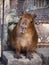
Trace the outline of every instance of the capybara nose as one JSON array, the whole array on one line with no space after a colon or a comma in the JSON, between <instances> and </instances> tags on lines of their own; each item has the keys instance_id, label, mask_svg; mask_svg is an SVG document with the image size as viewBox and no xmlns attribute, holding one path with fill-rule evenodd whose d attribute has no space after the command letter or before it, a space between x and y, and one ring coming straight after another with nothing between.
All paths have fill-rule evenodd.
<instances>
[{"instance_id":1,"label":"capybara nose","mask_svg":"<svg viewBox=\"0 0 49 65\"><path fill-rule=\"evenodd\" d=\"M20 29L21 33L24 33L26 28L27 27L23 26L25 27L21 26L21 31Z\"/></svg>"},{"instance_id":2,"label":"capybara nose","mask_svg":"<svg viewBox=\"0 0 49 65\"><path fill-rule=\"evenodd\" d=\"M22 30L26 29L27 25L24 21L21 26Z\"/></svg>"}]
</instances>

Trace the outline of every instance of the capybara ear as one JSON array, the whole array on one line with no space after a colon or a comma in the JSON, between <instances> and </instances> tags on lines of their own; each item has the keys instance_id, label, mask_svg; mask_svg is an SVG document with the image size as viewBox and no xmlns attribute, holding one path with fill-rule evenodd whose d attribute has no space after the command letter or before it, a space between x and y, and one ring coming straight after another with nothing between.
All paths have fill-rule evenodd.
<instances>
[{"instance_id":1,"label":"capybara ear","mask_svg":"<svg viewBox=\"0 0 49 65\"><path fill-rule=\"evenodd\" d=\"M32 17L35 18L38 16L35 14L33 14Z\"/></svg>"},{"instance_id":2,"label":"capybara ear","mask_svg":"<svg viewBox=\"0 0 49 65\"><path fill-rule=\"evenodd\" d=\"M27 15L29 13L25 12L24 13L23 15Z\"/></svg>"},{"instance_id":3,"label":"capybara ear","mask_svg":"<svg viewBox=\"0 0 49 65\"><path fill-rule=\"evenodd\" d=\"M27 14L26 10L23 14Z\"/></svg>"}]
</instances>

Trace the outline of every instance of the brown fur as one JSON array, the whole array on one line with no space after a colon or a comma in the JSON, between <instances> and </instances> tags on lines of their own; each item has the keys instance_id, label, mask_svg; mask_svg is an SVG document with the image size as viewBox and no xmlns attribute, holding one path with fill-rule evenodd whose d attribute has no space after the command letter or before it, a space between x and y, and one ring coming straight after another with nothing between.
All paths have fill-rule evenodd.
<instances>
[{"instance_id":1,"label":"brown fur","mask_svg":"<svg viewBox=\"0 0 49 65\"><path fill-rule=\"evenodd\" d=\"M34 24L34 18L37 16L33 15L30 14L26 13L25 13L21 18L18 23L16 27L15 25L15 27L11 33L10 37L9 37L11 44L12 48L16 49L15 50L20 52L26 50L27 51L31 51L32 53L35 49L37 45L38 41L38 37ZM22 23L25 22L26 26L23 28L26 28L22 30L24 31L20 31L23 29L21 29L21 25L23 25ZM23 27L24 26L22 26L22 27Z\"/></svg>"}]
</instances>

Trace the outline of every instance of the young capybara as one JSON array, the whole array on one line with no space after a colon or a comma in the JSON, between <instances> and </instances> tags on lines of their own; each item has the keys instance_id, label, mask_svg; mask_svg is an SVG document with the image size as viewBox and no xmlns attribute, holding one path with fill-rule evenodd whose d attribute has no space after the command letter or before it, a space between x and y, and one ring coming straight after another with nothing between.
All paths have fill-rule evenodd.
<instances>
[{"instance_id":1,"label":"young capybara","mask_svg":"<svg viewBox=\"0 0 49 65\"><path fill-rule=\"evenodd\" d=\"M34 51L37 45L38 41L38 37L34 24L34 20L36 16L34 13L33 15L26 13L24 13L22 17L20 19L18 23L15 27L11 33L9 38L10 42L11 45L13 49L15 49L16 52L15 57L17 58L21 58L20 53L24 52L25 53L26 51L26 57L30 59L32 58L32 54Z\"/></svg>"}]
</instances>

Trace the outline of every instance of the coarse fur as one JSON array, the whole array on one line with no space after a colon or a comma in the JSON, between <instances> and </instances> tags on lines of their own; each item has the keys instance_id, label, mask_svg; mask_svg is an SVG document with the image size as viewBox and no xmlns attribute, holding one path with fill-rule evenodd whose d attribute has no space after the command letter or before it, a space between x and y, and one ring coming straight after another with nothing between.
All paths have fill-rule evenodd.
<instances>
[{"instance_id":1,"label":"coarse fur","mask_svg":"<svg viewBox=\"0 0 49 65\"><path fill-rule=\"evenodd\" d=\"M13 49L15 49L17 57L16 55L17 58L19 54L20 53L26 51L26 56L27 54L27 53L30 54L28 52L33 53L37 45L38 41L38 37L37 32L34 25L34 20L36 16L35 14L33 15L26 13L24 13L22 17L20 19L18 23L15 27L11 33L9 37L10 43ZM27 56L29 59L30 57ZM18 51L18 55L17 53Z\"/></svg>"}]
</instances>

